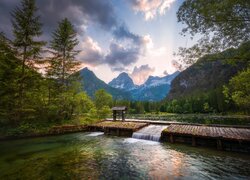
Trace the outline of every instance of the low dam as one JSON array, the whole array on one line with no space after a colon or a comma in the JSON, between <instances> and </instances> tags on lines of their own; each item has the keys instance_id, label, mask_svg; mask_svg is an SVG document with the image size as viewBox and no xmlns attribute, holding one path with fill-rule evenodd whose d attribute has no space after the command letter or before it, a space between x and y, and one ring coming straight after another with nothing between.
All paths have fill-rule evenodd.
<instances>
[{"instance_id":1,"label":"low dam","mask_svg":"<svg viewBox=\"0 0 250 180\"><path fill-rule=\"evenodd\" d=\"M133 133L132 138L148 140L155 141L160 141L162 131L169 126L163 125L150 125L148 126L147 126L141 129L140 130Z\"/></svg>"},{"instance_id":2,"label":"low dam","mask_svg":"<svg viewBox=\"0 0 250 180\"><path fill-rule=\"evenodd\" d=\"M121 121L113 121L107 120L96 124L89 126L89 130L94 131L102 131L108 135L114 135L118 136L131 137L134 139L139 139L155 141L159 141L173 143L181 143L188 144L194 146L203 146L207 147L216 148L219 150L231 151L249 153L250 151L250 126L214 125L194 124L158 121L143 121L139 120Z\"/></svg>"}]
</instances>

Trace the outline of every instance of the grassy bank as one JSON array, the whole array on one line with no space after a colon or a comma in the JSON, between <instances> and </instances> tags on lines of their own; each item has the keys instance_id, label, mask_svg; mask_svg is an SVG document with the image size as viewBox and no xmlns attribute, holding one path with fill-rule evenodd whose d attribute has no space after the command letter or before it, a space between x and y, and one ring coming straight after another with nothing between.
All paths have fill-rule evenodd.
<instances>
[{"instance_id":1,"label":"grassy bank","mask_svg":"<svg viewBox=\"0 0 250 180\"><path fill-rule=\"evenodd\" d=\"M6 126L1 126L0 131L0 139L6 139L10 138L10 139L14 138L31 137L42 136L46 135L61 134L69 132L74 132L81 131L83 128L100 121L100 120L82 117L78 117L72 120L66 120L58 122L54 122L48 123L49 122L44 123L38 122L24 122L17 126L10 126L4 125Z\"/></svg>"}]
</instances>

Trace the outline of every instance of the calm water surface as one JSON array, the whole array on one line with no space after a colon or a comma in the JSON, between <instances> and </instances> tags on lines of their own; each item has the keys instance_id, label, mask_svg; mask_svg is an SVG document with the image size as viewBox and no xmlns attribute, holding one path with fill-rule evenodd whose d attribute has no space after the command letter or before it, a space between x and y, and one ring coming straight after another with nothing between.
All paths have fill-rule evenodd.
<instances>
[{"instance_id":1,"label":"calm water surface","mask_svg":"<svg viewBox=\"0 0 250 180\"><path fill-rule=\"evenodd\" d=\"M101 133L78 133L66 135L4 142L0 142L0 179L168 179L242 179L250 179L250 156L241 154L231 153L201 148L197 148L181 145L174 145L129 138L114 137L102 135Z\"/></svg>"}]
</instances>

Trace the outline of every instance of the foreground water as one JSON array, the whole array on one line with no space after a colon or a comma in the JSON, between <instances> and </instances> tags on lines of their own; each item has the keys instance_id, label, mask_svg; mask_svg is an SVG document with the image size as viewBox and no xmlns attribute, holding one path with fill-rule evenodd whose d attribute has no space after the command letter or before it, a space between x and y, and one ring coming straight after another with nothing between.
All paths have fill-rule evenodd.
<instances>
[{"instance_id":1,"label":"foreground water","mask_svg":"<svg viewBox=\"0 0 250 180\"><path fill-rule=\"evenodd\" d=\"M192 147L180 145L173 145L130 138L126 138L106 136L101 133L78 133L66 135L4 142L0 142L0 179L164 179L168 178L173 179L250 179L250 156L246 155Z\"/></svg>"}]
</instances>

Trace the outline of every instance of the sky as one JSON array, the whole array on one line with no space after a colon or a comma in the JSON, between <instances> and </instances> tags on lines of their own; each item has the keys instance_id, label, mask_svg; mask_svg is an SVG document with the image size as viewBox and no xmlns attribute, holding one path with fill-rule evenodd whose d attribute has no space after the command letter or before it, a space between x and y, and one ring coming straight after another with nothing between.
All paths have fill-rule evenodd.
<instances>
[{"instance_id":1,"label":"sky","mask_svg":"<svg viewBox=\"0 0 250 180\"><path fill-rule=\"evenodd\" d=\"M76 58L82 63L82 67L87 67L91 70L101 79L107 83L117 76L122 72L127 72L131 77L135 84L141 84L146 81L149 75L158 76L162 76L173 73L178 70L178 65L175 60L173 53L177 51L179 46L186 47L193 44L189 37L180 36L180 33L184 25L177 22L176 12L184 0L83 0L37 0L36 3L39 9L37 13L41 18L43 34L40 38L49 42L52 33L60 20L66 17L71 21L77 31L79 44L76 48L81 51ZM21 0L0 0L0 31L3 31L9 39L13 38L10 12L16 7L20 5Z\"/></svg>"}]
</instances>

